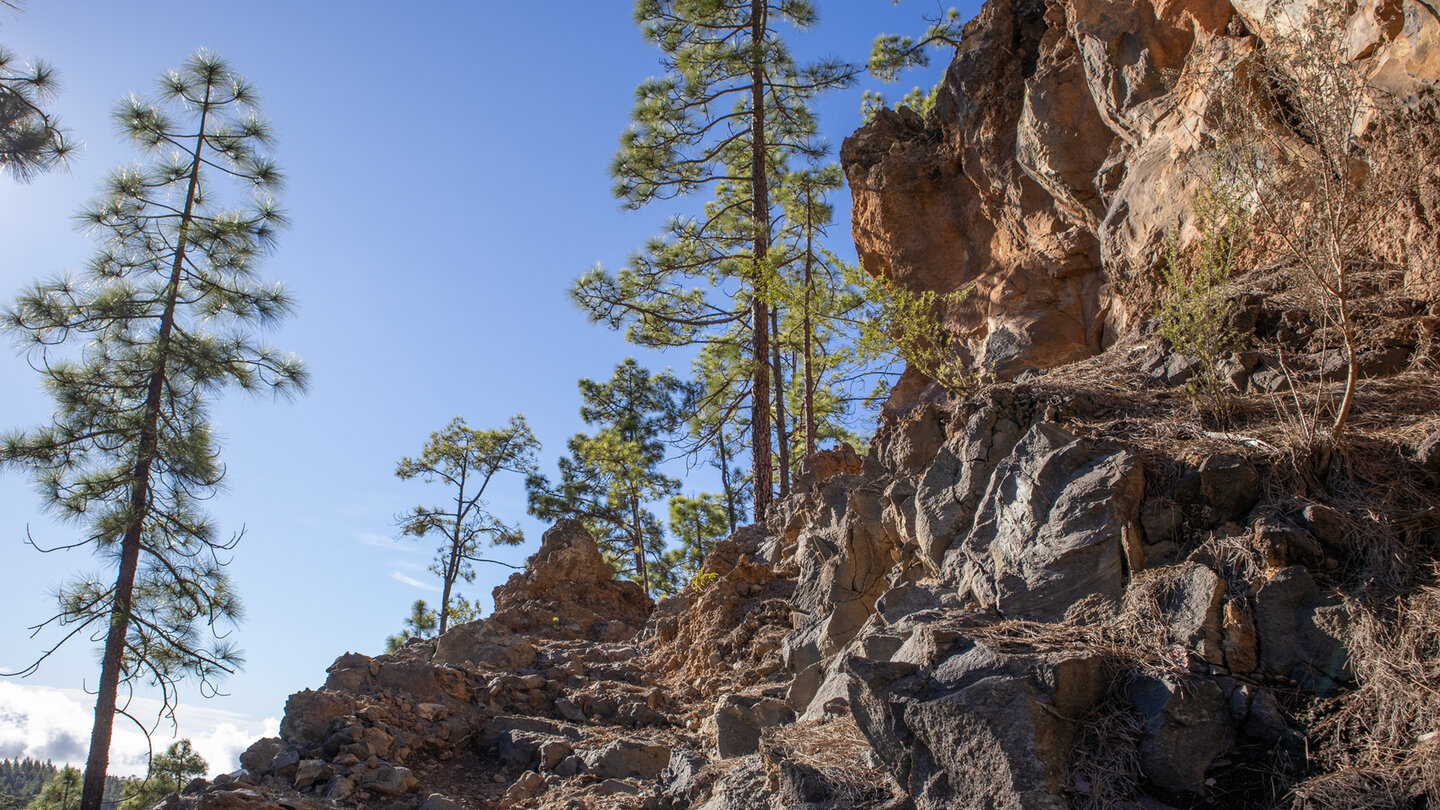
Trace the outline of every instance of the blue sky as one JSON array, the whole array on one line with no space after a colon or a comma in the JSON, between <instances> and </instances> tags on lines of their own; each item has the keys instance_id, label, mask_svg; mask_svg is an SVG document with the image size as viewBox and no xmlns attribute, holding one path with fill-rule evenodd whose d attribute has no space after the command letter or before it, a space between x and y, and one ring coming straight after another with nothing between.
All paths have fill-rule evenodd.
<instances>
[{"instance_id":1,"label":"blue sky","mask_svg":"<svg viewBox=\"0 0 1440 810\"><path fill-rule=\"evenodd\" d=\"M271 339L306 359L314 379L309 395L287 404L229 394L213 410L229 478L212 511L222 528L246 531L229 570L248 610L238 636L249 664L224 684L229 695L204 702L188 691L179 734L207 741L214 770L231 770L236 746L265 732L291 692L321 685L326 665L344 651L379 653L416 598L433 598L432 543L395 540L394 515L441 493L393 477L395 463L458 414L475 427L495 427L523 412L543 444L542 467L550 473L567 437L579 430L577 378L607 378L616 362L631 354L653 369L689 370L687 355L645 355L584 318L565 297L571 279L598 261L615 268L677 209L663 205L624 213L611 196L607 168L639 82L658 71L657 53L641 40L625 0L556 0L542 4L483 2L249 2L32 0L21 14L0 7L0 41L23 59L43 57L61 72L62 93L51 105L82 146L69 169L23 186L0 178L0 299L8 303L28 283L82 267L94 247L71 219L108 169L136 158L113 134L108 115L118 97L148 92L159 74L202 46L217 50L254 83L279 136L276 158L290 179L283 202L294 224L264 267L265 276L285 282L301 309ZM30 638L23 627L48 617L54 585L93 564L84 551L42 555L22 544L27 527L43 545L70 542L74 532L39 515L29 480L0 473L0 559L10 574L0 594L0 670L27 665L53 636ZM52 658L32 678L0 680L0 757L22 754L84 759L62 743L89 729L81 711L98 670L94 649L75 643ZM791 40L797 54L863 60L877 32L916 32L932 4L883 0L820 2L822 25ZM0 352L0 430L45 422L50 406L24 360L8 348ZM527 544L497 555L517 563L534 550L543 527L526 517L519 480L494 487L491 511L525 525ZM819 104L823 128L835 147L857 125L861 91L869 82ZM509 571L492 567L460 592L484 600ZM834 249L848 255L848 192L837 199ZM892 98L939 77L943 54L933 69L882 89ZM686 481L687 493L714 485L699 477Z\"/></svg>"}]
</instances>

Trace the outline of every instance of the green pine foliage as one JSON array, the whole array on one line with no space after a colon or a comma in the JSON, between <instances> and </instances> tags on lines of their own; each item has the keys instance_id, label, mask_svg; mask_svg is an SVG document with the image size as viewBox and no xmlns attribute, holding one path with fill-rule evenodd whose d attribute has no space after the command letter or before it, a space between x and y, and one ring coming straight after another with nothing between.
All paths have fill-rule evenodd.
<instances>
[{"instance_id":1,"label":"green pine foliage","mask_svg":"<svg viewBox=\"0 0 1440 810\"><path fill-rule=\"evenodd\" d=\"M913 291L882 278L873 278L860 267L846 264L831 256L859 291L863 302L854 318L859 331L853 351L862 367L889 369L901 361L934 381L952 395L961 396L976 389L984 380L983 371L974 367L966 348L956 344L944 324L946 308L962 303L972 292L970 285L944 294L933 291ZM883 396L887 388L882 384L871 398Z\"/></svg>"},{"instance_id":2,"label":"green pine foliage","mask_svg":"<svg viewBox=\"0 0 1440 810\"><path fill-rule=\"evenodd\" d=\"M412 638L429 638L435 634L439 625L439 611L430 608L424 599L413 602L410 615L405 621L404 626L398 634L386 638L386 653L394 654ZM453 627L482 618L479 601L473 602L463 596L454 596L447 610L448 626Z\"/></svg>"},{"instance_id":3,"label":"green pine foliage","mask_svg":"<svg viewBox=\"0 0 1440 810\"><path fill-rule=\"evenodd\" d=\"M73 767L67 766L58 770L42 787L38 794L26 805L25 810L79 810L83 793L83 779L81 771Z\"/></svg>"},{"instance_id":4,"label":"green pine foliage","mask_svg":"<svg viewBox=\"0 0 1440 810\"><path fill-rule=\"evenodd\" d=\"M906 35L880 34L874 42L867 66L870 74L885 82L897 81L901 72L909 69L927 67L929 63L931 50L947 48L952 49L959 47L963 30L963 21L958 9L951 7L943 15L925 17L927 25L924 33L918 37Z\"/></svg>"},{"instance_id":5,"label":"green pine foliage","mask_svg":"<svg viewBox=\"0 0 1440 810\"><path fill-rule=\"evenodd\" d=\"M43 106L56 93L58 81L55 70L43 61L20 63L14 53L0 45L0 167L8 171L15 180L24 183L39 174L63 165L74 146L67 138L68 133Z\"/></svg>"},{"instance_id":6,"label":"green pine foliage","mask_svg":"<svg viewBox=\"0 0 1440 810\"><path fill-rule=\"evenodd\" d=\"M937 83L928 90L918 86L911 89L894 105L896 110L906 107L924 118L933 109L937 101L941 84ZM881 110L889 106L884 94L874 91L866 91L862 94L861 111L861 123L871 123Z\"/></svg>"},{"instance_id":7,"label":"green pine foliage","mask_svg":"<svg viewBox=\"0 0 1440 810\"><path fill-rule=\"evenodd\" d=\"M724 496L713 493L701 493L696 496L675 495L669 500L669 529L679 546L666 552L664 559L667 570L667 593L675 593L700 573L706 556L715 549L715 544L730 534Z\"/></svg>"},{"instance_id":8,"label":"green pine foliage","mask_svg":"<svg viewBox=\"0 0 1440 810\"><path fill-rule=\"evenodd\" d=\"M641 584L648 596L664 583L665 534L663 525L648 505L679 490L680 482L659 470L666 456L664 439L679 425L686 387L668 371L653 375L630 357L617 366L608 382L578 381L583 400L581 419L595 430L593 434L578 433L568 442L569 456L560 458L558 484L537 473L527 481L531 514L540 519L574 518L583 521L596 539L599 547L618 572Z\"/></svg>"},{"instance_id":9,"label":"green pine foliage","mask_svg":"<svg viewBox=\"0 0 1440 810\"><path fill-rule=\"evenodd\" d=\"M708 464L719 474L729 533L738 529L750 499L750 479L741 462L746 452L746 438L750 432L744 390L750 379L742 343L735 340L721 340L703 346L693 365L695 379L690 385L684 433L675 437L677 445L691 458Z\"/></svg>"},{"instance_id":10,"label":"green pine foliage","mask_svg":"<svg viewBox=\"0 0 1440 810\"><path fill-rule=\"evenodd\" d=\"M925 32L919 37L904 35L880 34L874 42L867 67L871 75L887 83L898 81L900 74L909 69L927 67L930 63L930 51L937 49L956 49L961 41L963 21L957 8L949 8L943 15L927 16ZM928 91L920 87L913 88L895 106L909 108L923 117L933 108L941 85L937 84ZM887 103L882 93L867 91L862 95L861 116L863 122L869 123Z\"/></svg>"},{"instance_id":11,"label":"green pine foliage","mask_svg":"<svg viewBox=\"0 0 1440 810\"><path fill-rule=\"evenodd\" d=\"M743 393L750 405L750 448L755 516L761 520L772 497L772 430L785 422L772 419L772 284L777 265L770 252L775 211L770 191L790 159L818 160L825 154L809 104L817 94L852 83L856 67L829 59L803 65L794 61L779 26L807 29L818 20L813 4L800 0L638 0L634 13L646 39L659 48L664 73L639 85L632 117L612 167L616 195L631 209L709 189L714 198L701 217L678 217L616 273L598 267L578 279L571 294L592 321L625 330L630 341L653 348L737 340L747 347L749 382Z\"/></svg>"},{"instance_id":12,"label":"green pine foliage","mask_svg":"<svg viewBox=\"0 0 1440 810\"><path fill-rule=\"evenodd\" d=\"M426 638L432 635L438 626L438 612L430 609L425 600L419 599L412 604L411 613L405 621L405 625L398 634L387 637L386 642L386 652L392 654L399 650L408 641L412 638Z\"/></svg>"},{"instance_id":13,"label":"green pine foliage","mask_svg":"<svg viewBox=\"0 0 1440 810\"><path fill-rule=\"evenodd\" d=\"M76 808L80 800L74 789L79 773L78 769L66 768L72 773L65 773L51 762L27 758L22 760L0 760L0 810L25 810L39 799L46 786L55 782L37 810L57 810L61 807ZM102 810L115 810L134 779L106 776Z\"/></svg>"},{"instance_id":14,"label":"green pine foliage","mask_svg":"<svg viewBox=\"0 0 1440 810\"><path fill-rule=\"evenodd\" d=\"M204 775L208 770L208 763L194 749L189 739L181 739L171 744L166 751L152 757L146 778L130 780L123 786L116 810L149 810L169 795L179 793L193 778Z\"/></svg>"},{"instance_id":15,"label":"green pine foliage","mask_svg":"<svg viewBox=\"0 0 1440 810\"><path fill-rule=\"evenodd\" d=\"M792 372L787 379L788 400L794 403L790 440L792 473L797 472L802 458L816 451L823 439L863 444L845 424L852 411L849 388L861 362L854 348L857 337L856 318L865 304L861 292L823 246L833 219L833 208L827 197L844 186L839 166L832 164L822 168L786 173L777 192L784 213L782 239L786 251L778 286L777 307L783 314L775 343L783 349Z\"/></svg>"},{"instance_id":16,"label":"green pine foliage","mask_svg":"<svg viewBox=\"0 0 1440 810\"><path fill-rule=\"evenodd\" d=\"M450 625L452 593L456 581L472 582L476 575L473 562L503 563L480 556L483 544L516 546L523 542L523 534L518 526L505 523L488 510L484 495L496 475L507 472L529 477L536 472L535 455L541 447L522 415L513 416L505 428L490 430L472 429L458 416L445 429L431 434L419 456L401 458L395 473L402 481L418 478L426 484L443 484L450 492L449 501L441 505L419 505L397 520L403 536L422 538L434 533L443 537L430 570L442 579L442 597L438 617L438 632L443 634Z\"/></svg>"},{"instance_id":17,"label":"green pine foliage","mask_svg":"<svg viewBox=\"0 0 1440 810\"><path fill-rule=\"evenodd\" d=\"M159 687L171 711L179 681L194 677L205 692L242 662L227 628L241 617L240 601L229 585L223 562L240 537L222 537L202 507L219 489L224 473L207 413L213 397L229 387L284 396L302 390L307 378L301 362L272 348L254 336L288 315L293 305L281 287L260 281L255 269L286 221L273 197L283 179L269 153L270 127L259 114L254 89L215 54L201 51L161 78L156 98L123 100L114 115L118 127L148 162L115 170L79 219L100 245L83 276L35 284L4 314L4 330L24 348L56 405L50 425L0 438L0 464L32 475L49 512L81 529L76 546L88 546L111 567L61 586L58 611L41 626L59 626L62 640L95 636L105 640L83 810L100 810L117 693L122 685L141 680Z\"/></svg>"}]
</instances>

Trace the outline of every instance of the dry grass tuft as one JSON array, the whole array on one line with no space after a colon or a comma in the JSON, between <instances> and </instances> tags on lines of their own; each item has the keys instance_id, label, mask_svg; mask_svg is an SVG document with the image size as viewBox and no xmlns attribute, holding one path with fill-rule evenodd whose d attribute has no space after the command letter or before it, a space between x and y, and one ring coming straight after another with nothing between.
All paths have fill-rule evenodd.
<instances>
[{"instance_id":1,"label":"dry grass tuft","mask_svg":"<svg viewBox=\"0 0 1440 810\"><path fill-rule=\"evenodd\" d=\"M1309 809L1420 807L1440 805L1440 587L1427 586L1381 610L1359 610L1350 645L1359 688L1320 705L1310 736L1320 744L1320 758L1328 772L1302 783L1296 790L1296 806Z\"/></svg>"},{"instance_id":2,"label":"dry grass tuft","mask_svg":"<svg viewBox=\"0 0 1440 810\"><path fill-rule=\"evenodd\" d=\"M767 763L791 762L819 778L828 797L827 802L832 808L859 808L877 806L901 792L886 769L866 766L865 757L871 746L850 714L845 714L818 721L796 723L767 732L762 743L764 757Z\"/></svg>"},{"instance_id":3,"label":"dry grass tuft","mask_svg":"<svg viewBox=\"0 0 1440 810\"><path fill-rule=\"evenodd\" d=\"M1140 769L1139 747L1143 736L1143 719L1127 706L1120 692L1124 677L1110 677L1111 693L1097 709L1076 724L1079 732L1071 762L1069 794L1071 808L1075 810L1102 810L1134 807L1138 792Z\"/></svg>"}]
</instances>

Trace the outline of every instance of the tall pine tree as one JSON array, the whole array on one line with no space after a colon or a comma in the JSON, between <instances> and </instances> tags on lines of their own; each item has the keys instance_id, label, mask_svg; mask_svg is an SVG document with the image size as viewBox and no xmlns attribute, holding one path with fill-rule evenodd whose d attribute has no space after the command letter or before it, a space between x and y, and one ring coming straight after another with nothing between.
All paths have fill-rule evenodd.
<instances>
[{"instance_id":1,"label":"tall pine tree","mask_svg":"<svg viewBox=\"0 0 1440 810\"><path fill-rule=\"evenodd\" d=\"M669 372L654 375L629 358L617 366L611 379L603 383L585 379L578 381L584 402L580 412L583 422L596 428L595 434L578 434L569 441L570 456L559 461L561 480L554 485L541 475L533 475L528 482L531 513L540 519L577 518L587 525L610 561L652 593L654 566L664 553L664 528L647 504L676 492L680 482L662 473L658 467L665 459L665 438L677 427L684 386Z\"/></svg>"},{"instance_id":2,"label":"tall pine tree","mask_svg":"<svg viewBox=\"0 0 1440 810\"><path fill-rule=\"evenodd\" d=\"M638 0L634 13L646 39L661 49L665 74L640 84L632 118L612 168L617 194L630 209L710 188L717 195L702 217L680 219L616 275L598 268L578 279L573 295L593 320L628 329L629 338L644 345L661 346L706 342L738 322L746 325L749 347L751 452L755 518L762 521L772 495L772 363L771 340L772 218L771 182L792 155L815 159L824 153L808 103L818 94L850 84L857 68L831 59L801 66L793 60L778 27L786 23L803 30L818 21L813 5L803 0Z\"/></svg>"},{"instance_id":3,"label":"tall pine tree","mask_svg":"<svg viewBox=\"0 0 1440 810\"><path fill-rule=\"evenodd\" d=\"M240 602L229 586L223 560L238 538L221 538L201 507L217 490L225 473L207 415L210 400L228 386L283 395L302 389L307 377L299 361L256 340L254 332L283 318L293 308L282 288L258 280L255 267L284 219L272 197L282 178L269 156L270 126L259 116L253 89L213 53L201 52L161 78L158 99L130 97L114 113L120 129L151 158L148 165L116 170L107 180L103 195L80 215L101 244L83 279L38 284L5 313L4 328L28 350L56 404L51 425L0 440L0 463L32 473L52 514L85 528L76 546L89 546L110 569L61 587L58 612L44 624L58 623L66 639L96 635L105 639L81 810L101 810L118 691L122 684L147 680L160 688L171 710L179 680L195 676L205 688L240 664L226 626L240 617ZM227 189L248 199L232 208L221 208Z\"/></svg>"}]
</instances>

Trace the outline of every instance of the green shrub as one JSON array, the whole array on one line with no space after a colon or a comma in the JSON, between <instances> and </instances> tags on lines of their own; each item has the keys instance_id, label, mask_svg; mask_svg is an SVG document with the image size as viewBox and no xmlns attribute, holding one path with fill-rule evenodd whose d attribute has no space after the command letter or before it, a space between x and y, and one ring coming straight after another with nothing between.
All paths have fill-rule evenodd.
<instances>
[{"instance_id":1,"label":"green shrub","mask_svg":"<svg viewBox=\"0 0 1440 810\"><path fill-rule=\"evenodd\" d=\"M1199 369L1188 390L1197 407L1225 425L1231 412L1231 392L1220 362L1239 348L1239 336L1226 324L1230 306L1224 287L1233 274L1249 236L1247 208L1241 191L1225 178L1226 149L1220 149L1206 185L1193 197L1192 208L1199 239L1189 250L1182 249L1178 228L1169 235L1162 275L1166 290L1158 312L1159 333L1178 352L1199 361Z\"/></svg>"}]
</instances>

